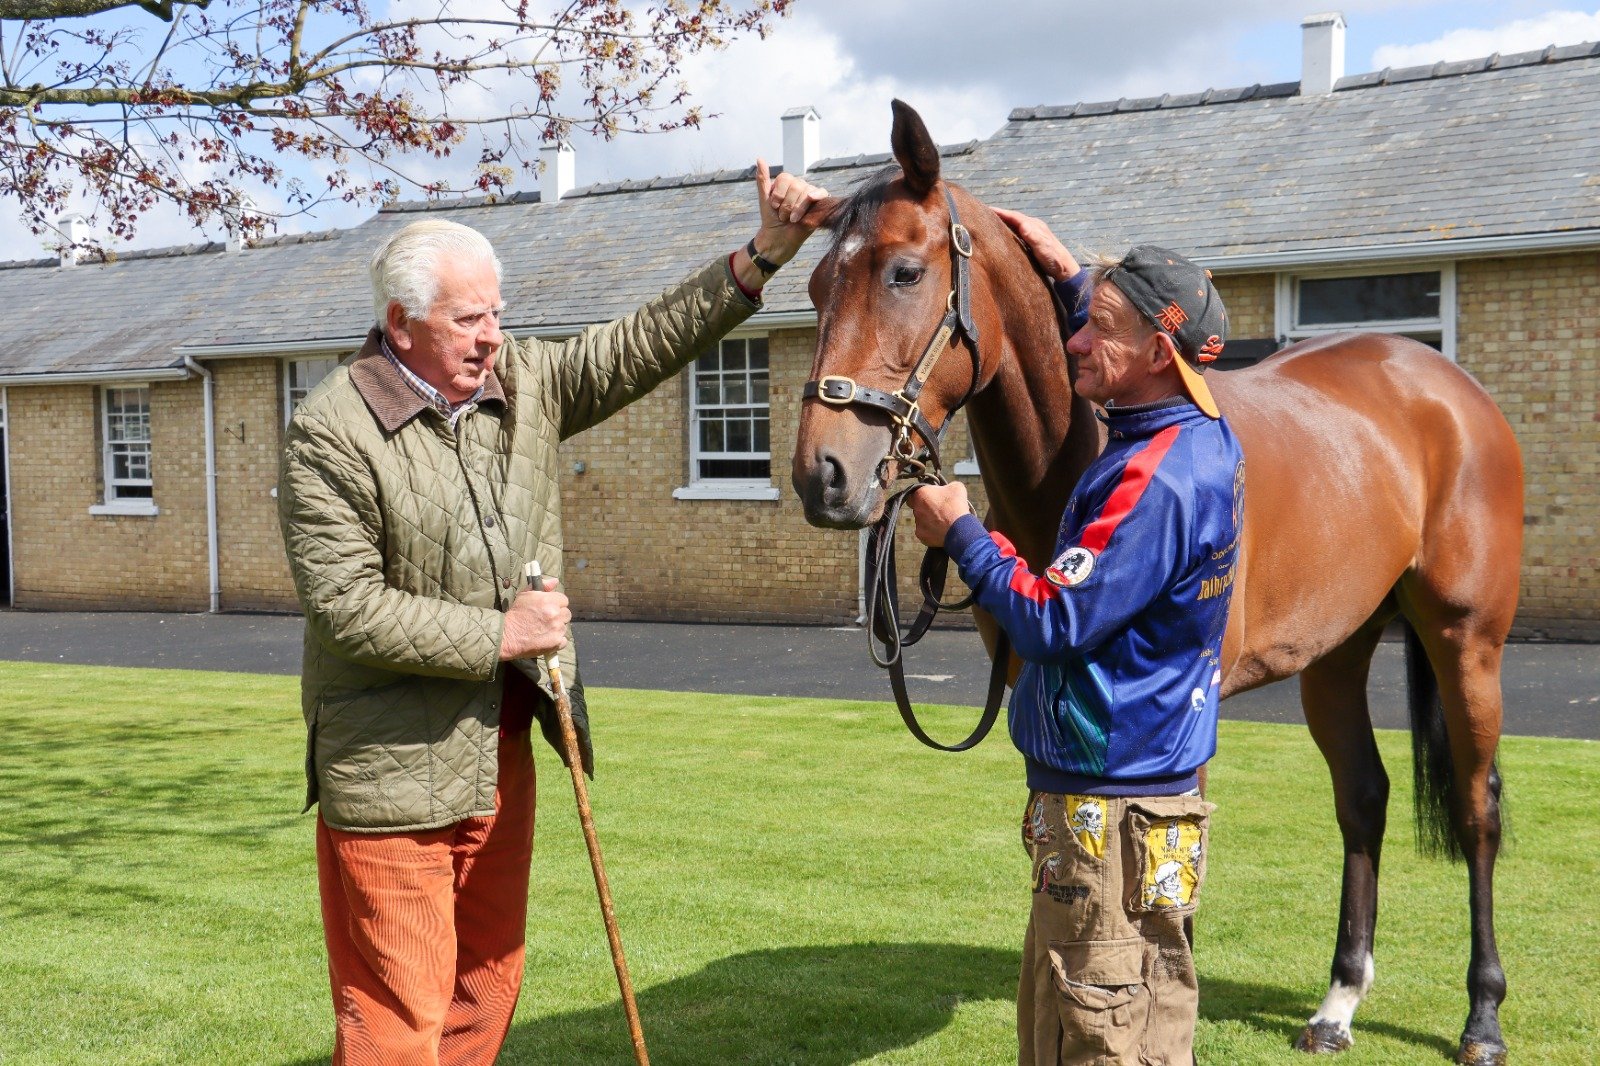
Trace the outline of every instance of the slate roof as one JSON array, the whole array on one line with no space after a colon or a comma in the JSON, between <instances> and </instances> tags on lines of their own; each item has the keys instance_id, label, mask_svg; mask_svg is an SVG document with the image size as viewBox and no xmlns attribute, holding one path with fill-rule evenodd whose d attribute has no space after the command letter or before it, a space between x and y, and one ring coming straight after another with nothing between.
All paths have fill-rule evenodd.
<instances>
[{"instance_id":1,"label":"slate roof","mask_svg":"<svg viewBox=\"0 0 1600 1066\"><path fill-rule=\"evenodd\" d=\"M1199 259L1338 246L1348 248L1600 228L1600 46L1589 44L1342 78L1331 95L1302 97L1294 83L1139 100L1019 109L981 149L982 162L968 187L994 203L1037 207L1058 232L1108 252L1150 239L1189 250Z\"/></svg>"},{"instance_id":2,"label":"slate roof","mask_svg":"<svg viewBox=\"0 0 1600 1066\"><path fill-rule=\"evenodd\" d=\"M945 174L986 200L1044 216L1072 245L1111 251L1145 239L1182 246L1203 260L1252 253L1437 241L1444 255L1452 239L1594 229L1600 245L1600 43L1343 78L1331 96L1301 97L1294 83L1136 100L1018 109L993 137L943 149ZM549 205L530 192L503 200L395 205L353 229L278 239L238 254L210 245L124 254L116 261L58 269L53 260L0 265L0 374L174 367L179 345L303 342L361 337L372 318L364 263L383 237L425 212L463 221L485 232L503 260L508 327L557 329L610 319L676 282L694 265L747 239L755 219L750 168L586 186ZM817 239L766 288L766 313L809 310L805 280L826 242ZM886 153L824 160L811 170L813 179L839 193L888 162Z\"/></svg>"}]
</instances>

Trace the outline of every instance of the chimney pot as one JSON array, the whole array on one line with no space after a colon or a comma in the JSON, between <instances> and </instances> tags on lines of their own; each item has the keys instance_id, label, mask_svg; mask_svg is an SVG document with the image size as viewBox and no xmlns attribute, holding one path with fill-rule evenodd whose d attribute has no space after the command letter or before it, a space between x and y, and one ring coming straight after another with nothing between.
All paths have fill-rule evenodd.
<instances>
[{"instance_id":1,"label":"chimney pot","mask_svg":"<svg viewBox=\"0 0 1600 1066\"><path fill-rule=\"evenodd\" d=\"M63 241L59 251L61 267L71 267L78 263L83 253L80 245L88 239L89 233L87 220L79 215L71 214L58 218L57 229Z\"/></svg>"},{"instance_id":2,"label":"chimney pot","mask_svg":"<svg viewBox=\"0 0 1600 1066\"><path fill-rule=\"evenodd\" d=\"M542 203L555 203L572 191L575 186L575 151L567 141L561 141L541 148L540 197Z\"/></svg>"},{"instance_id":3,"label":"chimney pot","mask_svg":"<svg viewBox=\"0 0 1600 1066\"><path fill-rule=\"evenodd\" d=\"M224 212L224 221L226 228L226 235L224 243L224 251L231 253L242 252L246 246L243 227L241 223L244 216L255 213L256 205L253 199L242 193L237 199L233 210Z\"/></svg>"},{"instance_id":4,"label":"chimney pot","mask_svg":"<svg viewBox=\"0 0 1600 1066\"><path fill-rule=\"evenodd\" d=\"M1330 95L1344 74L1345 62L1345 36L1346 24L1342 13L1331 12L1307 16L1302 22L1303 39L1301 96Z\"/></svg>"},{"instance_id":5,"label":"chimney pot","mask_svg":"<svg viewBox=\"0 0 1600 1066\"><path fill-rule=\"evenodd\" d=\"M782 115L783 141L783 168L785 172L803 176L820 157L820 114L811 106L791 108Z\"/></svg>"}]
</instances>

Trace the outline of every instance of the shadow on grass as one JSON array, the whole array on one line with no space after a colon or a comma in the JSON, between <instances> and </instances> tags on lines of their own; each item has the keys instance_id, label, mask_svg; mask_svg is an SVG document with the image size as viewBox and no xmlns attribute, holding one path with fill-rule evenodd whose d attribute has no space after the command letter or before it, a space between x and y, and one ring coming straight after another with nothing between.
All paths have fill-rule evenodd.
<instances>
[{"instance_id":1,"label":"shadow on grass","mask_svg":"<svg viewBox=\"0 0 1600 1066\"><path fill-rule=\"evenodd\" d=\"M958 1005L967 1001L1014 1000L1019 962L1018 952L953 944L915 943L788 947L742 953L717 960L696 973L642 990L637 998L653 1065L803 1063L809 1066L848 1066L889 1050L911 1045L949 1026ZM513 1027L498 1064L560 1063L564 1066L630 1063L633 1054L619 1000L601 1006L533 1019ZM309 1066L327 1059L299 1060L291 1066Z\"/></svg>"},{"instance_id":2,"label":"shadow on grass","mask_svg":"<svg viewBox=\"0 0 1600 1066\"><path fill-rule=\"evenodd\" d=\"M1015 996L1019 954L1015 951L950 944L914 943L789 947L741 953L717 960L696 973L645 989L638 997L652 1062L658 1065L804 1063L808 1066L848 1066L894 1049L909 1047L947 1027L963 1002L996 1000L1011 1003ZM561 1062L562 1066L626 1063L633 1058L619 1001L612 999L603 1006L541 1017L514 1026L497 1062L503 1065ZM1286 1051L1317 1004L1300 989L1202 976L1200 1016L1210 1023L1235 1023L1272 1036ZM1451 1058L1456 1045L1441 1035L1376 1021L1363 1022L1358 1013L1356 1033L1370 1032ZM299 1059L284 1066L317 1066L328 1059Z\"/></svg>"},{"instance_id":3,"label":"shadow on grass","mask_svg":"<svg viewBox=\"0 0 1600 1066\"><path fill-rule=\"evenodd\" d=\"M1301 989L1207 977L1202 974L1200 981L1201 1000L1199 1013L1202 1019L1216 1023L1235 1022L1258 1032L1269 1033L1279 1038L1287 1050L1319 1005L1319 999ZM1456 1044L1445 1036L1379 1021L1365 1020L1359 1010L1352 1025L1358 1043L1363 1032L1379 1034L1396 1041L1435 1051L1447 1060L1456 1053Z\"/></svg>"}]
</instances>

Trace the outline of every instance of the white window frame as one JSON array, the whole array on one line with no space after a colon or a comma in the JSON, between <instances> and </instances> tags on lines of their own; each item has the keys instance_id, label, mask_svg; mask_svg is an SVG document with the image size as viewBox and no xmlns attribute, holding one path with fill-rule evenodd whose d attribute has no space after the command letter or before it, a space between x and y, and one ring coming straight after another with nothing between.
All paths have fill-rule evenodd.
<instances>
[{"instance_id":1,"label":"white window frame","mask_svg":"<svg viewBox=\"0 0 1600 1066\"><path fill-rule=\"evenodd\" d=\"M96 397L99 409L103 487L104 491L103 502L88 508L91 515L119 515L150 516L159 515L159 510L153 497L122 497L117 495L118 486L149 486L153 490L153 477L142 479L116 479L110 416L110 394L114 391L144 393L147 419L152 416L153 386L148 382L121 382L99 386ZM153 476L153 440L147 443Z\"/></svg>"},{"instance_id":2,"label":"white window frame","mask_svg":"<svg viewBox=\"0 0 1600 1066\"><path fill-rule=\"evenodd\" d=\"M1275 307L1275 333L1291 342L1326 334L1355 330L1384 332L1406 335L1439 333L1441 352L1452 361L1456 360L1457 308L1456 262L1450 261L1385 262L1328 270L1311 270L1281 273L1277 275ZM1300 326L1297 322L1298 283L1303 280L1435 272L1440 275L1439 317L1433 318L1398 320L1375 320L1344 323L1321 323L1311 326Z\"/></svg>"},{"instance_id":3,"label":"white window frame","mask_svg":"<svg viewBox=\"0 0 1600 1066\"><path fill-rule=\"evenodd\" d=\"M285 427L290 422L297 403L294 397L293 365L327 361L331 361L335 369L343 359L343 355L316 355L282 359L282 398ZM314 384L306 390L307 394L317 386ZM323 379L319 378L317 384Z\"/></svg>"},{"instance_id":4,"label":"white window frame","mask_svg":"<svg viewBox=\"0 0 1600 1066\"><path fill-rule=\"evenodd\" d=\"M699 478L700 460L707 457L700 449L698 392L694 364L684 370L685 387L687 394L687 423L689 484L672 490L672 498L679 500L742 500L775 501L781 498L780 490L772 483L770 472L768 478ZM765 456L770 466L771 386L772 363L770 337L766 331L738 331L726 337L719 343L764 339L768 341L768 399L769 447ZM751 459L761 458L761 452L741 453ZM740 406L761 406L752 403Z\"/></svg>"}]
</instances>

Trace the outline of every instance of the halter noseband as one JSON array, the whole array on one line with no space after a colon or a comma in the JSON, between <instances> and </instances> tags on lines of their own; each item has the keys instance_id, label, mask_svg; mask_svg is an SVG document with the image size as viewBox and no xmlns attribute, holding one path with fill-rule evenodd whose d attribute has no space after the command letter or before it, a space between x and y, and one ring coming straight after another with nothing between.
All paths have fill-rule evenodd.
<instances>
[{"instance_id":1,"label":"halter noseband","mask_svg":"<svg viewBox=\"0 0 1600 1066\"><path fill-rule=\"evenodd\" d=\"M833 406L864 406L887 412L896 433L885 459L899 461L903 476L914 476L920 481L944 482L939 446L953 414L977 391L981 369L977 329L972 316L970 266L973 244L971 234L961 222L954 199L947 186L944 193L949 215L952 265L952 287L946 301L947 311L904 386L893 394L864 386L845 375L828 375L804 383L802 398L815 398ZM973 379L965 396L948 413L939 429L932 427L919 405L919 397L941 355L948 349L957 330L967 338L973 361ZM913 436L920 437L924 448L920 454Z\"/></svg>"}]
</instances>

